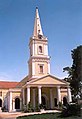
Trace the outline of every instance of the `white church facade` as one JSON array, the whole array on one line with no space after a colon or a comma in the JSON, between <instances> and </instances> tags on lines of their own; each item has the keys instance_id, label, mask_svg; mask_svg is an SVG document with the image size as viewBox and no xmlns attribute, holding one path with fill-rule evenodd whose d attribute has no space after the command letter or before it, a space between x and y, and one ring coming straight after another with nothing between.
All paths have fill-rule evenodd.
<instances>
[{"instance_id":1,"label":"white church facade","mask_svg":"<svg viewBox=\"0 0 82 119\"><path fill-rule=\"evenodd\" d=\"M18 82L4 82L0 81L0 107L5 107L9 112L18 110L22 110L24 106L29 104L29 101L34 109L39 105L41 104L43 105L45 109L55 109L55 106L56 108L61 101L62 105L66 99L68 101L66 102L71 102L71 93L69 83L68 83L63 80L59 79L56 77L50 74L50 58L48 52L48 41L47 37L45 37L42 31L42 29L39 15L38 10L38 8L36 8L36 12L34 25L34 29L32 37L30 39L29 43L30 55L28 63L28 67L29 71L28 76L27 75L24 79L17 83Z\"/></svg>"}]
</instances>

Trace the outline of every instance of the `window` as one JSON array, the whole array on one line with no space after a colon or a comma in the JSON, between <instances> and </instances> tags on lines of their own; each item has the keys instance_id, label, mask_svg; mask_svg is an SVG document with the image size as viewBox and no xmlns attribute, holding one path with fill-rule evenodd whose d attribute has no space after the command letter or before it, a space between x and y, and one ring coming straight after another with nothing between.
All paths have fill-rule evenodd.
<instances>
[{"instance_id":1,"label":"window","mask_svg":"<svg viewBox=\"0 0 82 119\"><path fill-rule=\"evenodd\" d=\"M42 53L42 46L39 46L39 53Z\"/></svg>"},{"instance_id":2,"label":"window","mask_svg":"<svg viewBox=\"0 0 82 119\"><path fill-rule=\"evenodd\" d=\"M43 66L42 65L38 66L40 67L40 73L43 73Z\"/></svg>"}]
</instances>

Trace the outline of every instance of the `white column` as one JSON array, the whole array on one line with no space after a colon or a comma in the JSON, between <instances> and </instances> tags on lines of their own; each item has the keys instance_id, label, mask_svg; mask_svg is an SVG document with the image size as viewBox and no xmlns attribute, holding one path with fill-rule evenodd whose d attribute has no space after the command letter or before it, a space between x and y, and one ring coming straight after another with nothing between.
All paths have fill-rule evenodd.
<instances>
[{"instance_id":1,"label":"white column","mask_svg":"<svg viewBox=\"0 0 82 119\"><path fill-rule=\"evenodd\" d=\"M36 101L35 97L36 99L35 93L35 89L33 89L33 106L35 109L35 99Z\"/></svg>"},{"instance_id":2,"label":"white column","mask_svg":"<svg viewBox=\"0 0 82 119\"><path fill-rule=\"evenodd\" d=\"M20 97L20 110L22 110L22 99Z\"/></svg>"},{"instance_id":3,"label":"white column","mask_svg":"<svg viewBox=\"0 0 82 119\"><path fill-rule=\"evenodd\" d=\"M38 89L38 101L40 105L41 103L41 86L39 86Z\"/></svg>"},{"instance_id":4,"label":"white column","mask_svg":"<svg viewBox=\"0 0 82 119\"><path fill-rule=\"evenodd\" d=\"M25 89L22 90L23 96L23 106L25 103Z\"/></svg>"},{"instance_id":5,"label":"white column","mask_svg":"<svg viewBox=\"0 0 82 119\"><path fill-rule=\"evenodd\" d=\"M10 98L9 103L10 101L9 110L10 111L12 111L12 92L10 92Z\"/></svg>"},{"instance_id":6,"label":"white column","mask_svg":"<svg viewBox=\"0 0 82 119\"><path fill-rule=\"evenodd\" d=\"M50 106L52 110L53 106L53 101L52 98L53 100L52 93L52 89L50 89Z\"/></svg>"},{"instance_id":7,"label":"white column","mask_svg":"<svg viewBox=\"0 0 82 119\"><path fill-rule=\"evenodd\" d=\"M60 86L57 86L57 90L58 96L58 105L60 101L61 103L61 97Z\"/></svg>"},{"instance_id":8,"label":"white column","mask_svg":"<svg viewBox=\"0 0 82 119\"><path fill-rule=\"evenodd\" d=\"M68 102L72 102L71 94L70 87L67 87L67 91L68 97Z\"/></svg>"},{"instance_id":9,"label":"white column","mask_svg":"<svg viewBox=\"0 0 82 119\"><path fill-rule=\"evenodd\" d=\"M27 87L27 105L30 101L30 87Z\"/></svg>"},{"instance_id":10,"label":"white column","mask_svg":"<svg viewBox=\"0 0 82 119\"><path fill-rule=\"evenodd\" d=\"M15 111L15 99L13 99L13 111Z\"/></svg>"}]
</instances>

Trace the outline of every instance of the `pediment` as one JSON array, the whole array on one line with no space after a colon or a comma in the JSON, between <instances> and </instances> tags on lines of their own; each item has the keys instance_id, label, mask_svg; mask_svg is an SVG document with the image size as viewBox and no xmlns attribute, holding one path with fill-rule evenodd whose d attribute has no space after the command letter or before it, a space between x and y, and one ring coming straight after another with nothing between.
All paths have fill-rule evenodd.
<instances>
[{"instance_id":1,"label":"pediment","mask_svg":"<svg viewBox=\"0 0 82 119\"><path fill-rule=\"evenodd\" d=\"M44 85L67 85L68 83L64 81L62 81L62 80L55 77L51 75L47 75L47 76L42 77L28 83L30 84L37 85L41 85L39 84Z\"/></svg>"}]
</instances>

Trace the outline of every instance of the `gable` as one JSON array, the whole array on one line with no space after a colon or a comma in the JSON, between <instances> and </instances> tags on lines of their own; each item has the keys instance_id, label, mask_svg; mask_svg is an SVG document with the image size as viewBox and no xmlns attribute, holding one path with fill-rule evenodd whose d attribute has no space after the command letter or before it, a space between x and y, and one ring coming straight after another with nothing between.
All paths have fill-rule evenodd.
<instances>
[{"instance_id":1,"label":"gable","mask_svg":"<svg viewBox=\"0 0 82 119\"><path fill-rule=\"evenodd\" d=\"M49 75L38 79L31 82L29 83L32 84L36 85L34 84L39 85L39 84L46 85L50 85L48 84L53 85L64 85L62 84L67 85L67 82L61 81L63 80L58 79L55 77Z\"/></svg>"}]
</instances>

